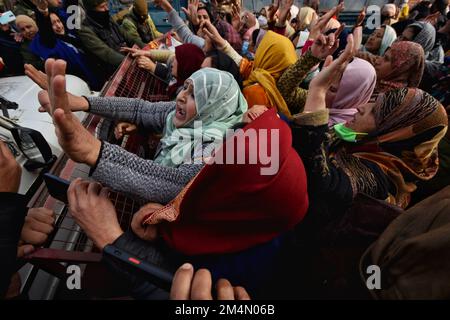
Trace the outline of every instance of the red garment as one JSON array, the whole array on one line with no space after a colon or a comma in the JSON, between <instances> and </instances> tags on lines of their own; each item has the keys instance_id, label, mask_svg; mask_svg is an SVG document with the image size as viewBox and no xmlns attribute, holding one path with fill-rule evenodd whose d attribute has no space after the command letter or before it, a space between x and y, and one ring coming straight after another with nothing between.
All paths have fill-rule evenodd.
<instances>
[{"instance_id":1,"label":"red garment","mask_svg":"<svg viewBox=\"0 0 450 320\"><path fill-rule=\"evenodd\" d=\"M176 221L159 225L159 231L168 245L177 251L188 255L215 254L238 252L267 242L287 231L293 229L304 217L308 208L307 181L305 170L302 161L292 146L291 131L287 124L278 117L275 109L270 109L244 128L245 133L250 129L266 129L268 133L260 134L259 137L267 137L267 149L270 153L272 142L279 149L279 169L276 175L261 175L260 169L271 165L263 165L259 160L257 164L206 164L188 189L180 205L180 213ZM236 155L249 154L256 144L247 140L235 149L234 163L236 163ZM272 140L270 132L278 131L279 139ZM226 141L236 141L236 135Z\"/></svg>"},{"instance_id":2,"label":"red garment","mask_svg":"<svg viewBox=\"0 0 450 320\"><path fill-rule=\"evenodd\" d=\"M305 43L302 49L302 55L304 55L310 47L314 44L314 40L308 39Z\"/></svg>"},{"instance_id":3,"label":"red garment","mask_svg":"<svg viewBox=\"0 0 450 320\"><path fill-rule=\"evenodd\" d=\"M179 87L183 86L184 82L195 72L199 70L205 58L204 52L198 47L192 44L183 44L175 47L175 57L177 61L177 81L174 85L169 86L168 91L169 96L174 96L176 92Z\"/></svg>"}]
</instances>

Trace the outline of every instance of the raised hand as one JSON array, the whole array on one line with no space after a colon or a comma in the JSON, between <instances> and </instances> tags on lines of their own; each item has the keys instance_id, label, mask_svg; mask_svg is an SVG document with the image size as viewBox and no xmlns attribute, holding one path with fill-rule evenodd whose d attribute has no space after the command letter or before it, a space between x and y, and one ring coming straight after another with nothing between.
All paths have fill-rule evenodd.
<instances>
[{"instance_id":1,"label":"raised hand","mask_svg":"<svg viewBox=\"0 0 450 320\"><path fill-rule=\"evenodd\" d=\"M325 14L312 23L311 24L310 33L309 38L314 40L315 39L323 32L327 24L333 16L344 10L344 3L340 3L339 5L330 10Z\"/></svg>"},{"instance_id":2,"label":"raised hand","mask_svg":"<svg viewBox=\"0 0 450 320\"><path fill-rule=\"evenodd\" d=\"M159 6L165 11L168 13L172 11L173 9L172 5L166 0L153 0L153 4L154 2L155 6Z\"/></svg>"},{"instance_id":3,"label":"raised hand","mask_svg":"<svg viewBox=\"0 0 450 320\"><path fill-rule=\"evenodd\" d=\"M327 36L323 34L319 35L311 47L311 51L312 55L321 60L325 59L328 55L332 55L339 46L339 36L344 29L345 25L341 25L336 31L337 32L332 33Z\"/></svg>"},{"instance_id":4,"label":"raised hand","mask_svg":"<svg viewBox=\"0 0 450 320\"><path fill-rule=\"evenodd\" d=\"M87 165L94 166L98 158L100 152L101 142L97 139L83 127L78 118L73 114L69 104L69 96L66 91L66 83L65 76L66 62L62 60L47 59L46 64L46 73L49 79L48 108L52 116L56 134L60 145L66 154L74 161L89 164ZM42 97L41 92L39 98L40 102Z\"/></svg>"},{"instance_id":5,"label":"raised hand","mask_svg":"<svg viewBox=\"0 0 450 320\"><path fill-rule=\"evenodd\" d=\"M284 11L288 12L292 6L294 2L294 0L281 0L280 9L280 11Z\"/></svg>"},{"instance_id":6,"label":"raised hand","mask_svg":"<svg viewBox=\"0 0 450 320\"><path fill-rule=\"evenodd\" d=\"M203 31L204 30L199 30L199 34L198 35L203 38L204 38L205 42L205 43L202 49L205 54L213 50L214 49L214 45L213 42L210 37L206 35Z\"/></svg>"},{"instance_id":7,"label":"raised hand","mask_svg":"<svg viewBox=\"0 0 450 320\"><path fill-rule=\"evenodd\" d=\"M280 15L278 23L283 24L286 22L287 16L290 11L291 6L292 6L294 1L292 0L281 0L280 11Z\"/></svg>"},{"instance_id":8,"label":"raised hand","mask_svg":"<svg viewBox=\"0 0 450 320\"><path fill-rule=\"evenodd\" d=\"M241 18L240 16L241 12L241 8L239 4L238 3L234 3L233 5L232 3L232 13L231 11L232 17L232 25L235 30L238 31L240 30L242 26L241 23Z\"/></svg>"},{"instance_id":9,"label":"raised hand","mask_svg":"<svg viewBox=\"0 0 450 320\"><path fill-rule=\"evenodd\" d=\"M26 75L42 89L44 90L48 90L48 82L47 75L41 71L36 69L33 65L29 64L25 64L24 66L25 72Z\"/></svg>"},{"instance_id":10,"label":"raised hand","mask_svg":"<svg viewBox=\"0 0 450 320\"><path fill-rule=\"evenodd\" d=\"M355 28L363 25L366 15L366 8L364 5L359 14L357 18L356 23L354 27Z\"/></svg>"},{"instance_id":11,"label":"raised hand","mask_svg":"<svg viewBox=\"0 0 450 320\"><path fill-rule=\"evenodd\" d=\"M14 41L20 43L22 43L24 40L24 38L22 34L17 32L12 32L14 33L10 33L12 34L10 35L14 37Z\"/></svg>"},{"instance_id":12,"label":"raised hand","mask_svg":"<svg viewBox=\"0 0 450 320\"><path fill-rule=\"evenodd\" d=\"M268 14L267 16L268 22L274 21L276 12L278 11L280 4L280 0L274 0L274 3L270 6L268 10Z\"/></svg>"},{"instance_id":13,"label":"raised hand","mask_svg":"<svg viewBox=\"0 0 450 320\"><path fill-rule=\"evenodd\" d=\"M221 37L217 29L213 26L211 22L207 20L206 20L201 23L200 28L204 34L205 36L209 37L214 44L215 44L218 49L223 49L226 43L225 40Z\"/></svg>"},{"instance_id":14,"label":"raised hand","mask_svg":"<svg viewBox=\"0 0 450 320\"><path fill-rule=\"evenodd\" d=\"M38 95L39 104L40 102L39 112L47 112L52 115L51 103L50 98L50 84L52 77L53 70L50 64L53 66L55 61L48 59L49 63L49 67L47 70L47 62L46 65L46 74L38 70L31 65L27 64L25 66L25 71L26 75L30 77L35 83L43 89ZM68 108L72 111L87 111L89 107L88 101L83 97L76 96L72 94L67 92L66 94L68 99ZM65 65L63 70L58 69L58 72L63 72L65 75ZM56 68L62 68L61 64Z\"/></svg>"},{"instance_id":15,"label":"raised hand","mask_svg":"<svg viewBox=\"0 0 450 320\"><path fill-rule=\"evenodd\" d=\"M34 2L37 8L41 11L47 11L48 7L48 3L47 0L34 0Z\"/></svg>"},{"instance_id":16,"label":"raised hand","mask_svg":"<svg viewBox=\"0 0 450 320\"><path fill-rule=\"evenodd\" d=\"M347 44L345 49L341 55L337 59L333 61L332 56L328 56L326 60L323 68L319 74L311 81L308 92L308 96L305 105L304 112L312 112L327 108L326 107L325 102L325 95L335 79L339 78L340 79L346 67L353 57L354 55L354 49L353 36L351 33L347 39Z\"/></svg>"},{"instance_id":17,"label":"raised hand","mask_svg":"<svg viewBox=\"0 0 450 320\"><path fill-rule=\"evenodd\" d=\"M188 0L188 9L187 9L183 7L181 8L193 25L197 26L199 23L197 12L199 5L199 0Z\"/></svg>"},{"instance_id":18,"label":"raised hand","mask_svg":"<svg viewBox=\"0 0 450 320\"><path fill-rule=\"evenodd\" d=\"M428 17L425 17L423 21L426 22L430 23L431 25L436 26L437 22L438 19L441 13L439 11L435 13L427 16Z\"/></svg>"}]
</instances>

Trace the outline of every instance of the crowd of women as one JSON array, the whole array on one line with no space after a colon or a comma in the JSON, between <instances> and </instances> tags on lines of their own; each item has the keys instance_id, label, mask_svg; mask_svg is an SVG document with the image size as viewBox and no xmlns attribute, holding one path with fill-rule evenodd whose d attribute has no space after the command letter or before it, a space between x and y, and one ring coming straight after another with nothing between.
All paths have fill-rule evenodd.
<instances>
[{"instance_id":1,"label":"crowd of women","mask_svg":"<svg viewBox=\"0 0 450 320\"><path fill-rule=\"evenodd\" d=\"M21 47L28 75L44 89L39 93L40 111L52 115L60 145L71 159L89 165L94 183L78 179L72 182L68 195L71 214L99 250L110 244L174 272L184 261L211 271L212 279L227 278L234 285L244 286L253 298L369 298L369 292L360 277L366 275L365 265L378 264L387 280L376 296L384 298L450 297L448 268L450 241L443 231L449 229L450 139L447 129L450 104L448 86L450 21L447 1L422 1L410 9L407 2L386 5L381 11L381 26L366 31L364 7L353 25L347 26L338 21L344 7L343 1L325 12L319 12L317 2L306 3L299 9L293 5L293 0L279 0L255 14L244 9L235 1L227 11L213 1L189 0L185 23L168 0L154 0L165 12L180 43L174 51L152 49L151 43L157 36L154 27L145 29L139 23L150 20L140 0L136 0L128 12L136 18L136 32L128 33L119 24L103 14L106 2L102 0L84 0L86 19L80 32L72 34L66 30L56 10L49 10L47 0L37 0L34 19L20 14L15 21L23 40ZM168 83L169 102L155 102L119 97L77 97L65 91L65 73L74 73L98 87L107 74L97 75L88 63L116 64L128 52L141 68L156 75ZM74 115L73 111L83 111L116 121L116 137L120 138L134 130L161 137L154 159L144 159L112 143L99 140L86 130ZM168 296L165 292L105 254L104 262L127 284L135 298L159 299ZM107 188L124 193L142 202L144 206L134 215L130 231L121 229ZM267 164L258 153L259 149L272 150L277 147L278 171L271 175L260 174ZM261 131L278 133L265 138L239 139ZM216 161L220 152L233 161L225 163ZM427 200L426 211L420 201L432 196L441 201ZM244 163L239 161L241 155L258 160ZM192 270L185 264L178 272ZM199 121L203 125L199 132L195 126ZM143 50L130 47L133 41ZM26 55L34 55L35 64Z\"/></svg>"}]
</instances>

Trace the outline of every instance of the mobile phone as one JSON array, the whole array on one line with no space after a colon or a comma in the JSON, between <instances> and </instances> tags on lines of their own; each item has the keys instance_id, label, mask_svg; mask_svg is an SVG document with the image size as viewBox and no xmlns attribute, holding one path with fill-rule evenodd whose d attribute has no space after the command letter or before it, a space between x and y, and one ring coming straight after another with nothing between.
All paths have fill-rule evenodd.
<instances>
[{"instance_id":1,"label":"mobile phone","mask_svg":"<svg viewBox=\"0 0 450 320\"><path fill-rule=\"evenodd\" d=\"M148 279L149 282L162 289L170 292L171 287L174 275L170 272L154 264L150 263L130 254L127 252L112 245L108 245L104 247L103 252L131 266L136 268L140 271L139 274Z\"/></svg>"},{"instance_id":2,"label":"mobile phone","mask_svg":"<svg viewBox=\"0 0 450 320\"><path fill-rule=\"evenodd\" d=\"M13 12L12 11L8 11L3 13L2 14L0 17L0 24L2 25L6 25L16 20L16 18Z\"/></svg>"},{"instance_id":3,"label":"mobile phone","mask_svg":"<svg viewBox=\"0 0 450 320\"><path fill-rule=\"evenodd\" d=\"M68 204L67 191L70 185L70 181L66 180L54 175L47 173L45 173L43 178L50 194L52 197L67 204Z\"/></svg>"}]
</instances>

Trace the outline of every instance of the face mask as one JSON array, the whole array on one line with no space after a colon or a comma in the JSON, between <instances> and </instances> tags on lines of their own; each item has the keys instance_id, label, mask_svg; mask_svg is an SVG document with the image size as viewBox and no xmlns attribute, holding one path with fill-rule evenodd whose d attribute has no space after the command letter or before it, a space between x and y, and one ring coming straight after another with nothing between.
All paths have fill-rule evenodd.
<instances>
[{"instance_id":1,"label":"face mask","mask_svg":"<svg viewBox=\"0 0 450 320\"><path fill-rule=\"evenodd\" d=\"M242 52L243 54L247 54L248 52L249 45L249 41L244 41L242 47Z\"/></svg>"},{"instance_id":2,"label":"face mask","mask_svg":"<svg viewBox=\"0 0 450 320\"><path fill-rule=\"evenodd\" d=\"M344 123L339 123L334 126L334 130L335 130L337 136L342 140L349 142L357 142L358 138L358 136L361 136L368 135L368 133L364 133L356 132L352 129L345 126Z\"/></svg>"},{"instance_id":3,"label":"face mask","mask_svg":"<svg viewBox=\"0 0 450 320\"><path fill-rule=\"evenodd\" d=\"M95 21L101 25L108 28L110 19L109 15L109 11L100 11L102 12L96 11L88 11L87 14Z\"/></svg>"}]
</instances>

